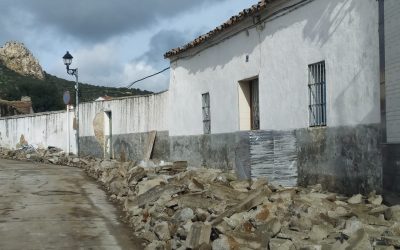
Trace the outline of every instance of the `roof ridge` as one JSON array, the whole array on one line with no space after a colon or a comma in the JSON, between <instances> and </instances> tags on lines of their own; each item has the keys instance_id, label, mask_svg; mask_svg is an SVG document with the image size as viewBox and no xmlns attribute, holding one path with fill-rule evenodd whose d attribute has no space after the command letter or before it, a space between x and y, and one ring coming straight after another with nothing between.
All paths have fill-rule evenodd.
<instances>
[{"instance_id":1,"label":"roof ridge","mask_svg":"<svg viewBox=\"0 0 400 250\"><path fill-rule=\"evenodd\" d=\"M276 0L262 0L255 4L250 7L251 8L244 9L236 15L230 17L227 21L205 34L203 34L183 46L172 49L164 54L164 58L169 58L173 56L181 53L185 51L198 46L208 40L209 40L226 29L236 24L245 19L245 18L266 8L267 4Z\"/></svg>"}]
</instances>

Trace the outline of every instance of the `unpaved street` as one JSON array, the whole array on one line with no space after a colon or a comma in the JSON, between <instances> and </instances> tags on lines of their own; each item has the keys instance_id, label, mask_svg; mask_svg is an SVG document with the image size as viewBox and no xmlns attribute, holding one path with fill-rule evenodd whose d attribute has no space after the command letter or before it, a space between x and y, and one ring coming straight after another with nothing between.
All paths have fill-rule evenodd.
<instances>
[{"instance_id":1,"label":"unpaved street","mask_svg":"<svg viewBox=\"0 0 400 250\"><path fill-rule=\"evenodd\" d=\"M107 201L106 195L92 179L88 178L82 170L74 168L50 165L19 162L7 160L0 160L0 249L141 249L140 245L135 247L130 231L118 219L118 213L114 206Z\"/></svg>"}]
</instances>

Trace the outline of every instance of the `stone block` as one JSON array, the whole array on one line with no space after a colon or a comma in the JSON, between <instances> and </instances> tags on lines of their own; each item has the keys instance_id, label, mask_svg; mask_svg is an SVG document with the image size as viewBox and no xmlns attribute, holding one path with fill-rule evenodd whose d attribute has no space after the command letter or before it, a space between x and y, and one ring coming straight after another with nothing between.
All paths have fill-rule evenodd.
<instances>
[{"instance_id":1,"label":"stone block","mask_svg":"<svg viewBox=\"0 0 400 250\"><path fill-rule=\"evenodd\" d=\"M190 230L186 240L186 247L189 248L194 249L199 247L203 244L209 244L210 241L211 229L212 228L210 224L206 224L201 222L195 222L197 223L193 223Z\"/></svg>"}]
</instances>

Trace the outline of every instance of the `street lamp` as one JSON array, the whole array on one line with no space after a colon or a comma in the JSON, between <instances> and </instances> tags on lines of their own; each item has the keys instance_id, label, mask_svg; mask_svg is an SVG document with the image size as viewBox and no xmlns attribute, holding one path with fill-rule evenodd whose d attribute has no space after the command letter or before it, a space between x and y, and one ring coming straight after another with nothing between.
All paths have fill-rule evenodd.
<instances>
[{"instance_id":1,"label":"street lamp","mask_svg":"<svg viewBox=\"0 0 400 250\"><path fill-rule=\"evenodd\" d=\"M76 92L76 106L75 113L76 121L76 125L77 133L76 131L77 149L77 154L79 157L79 91L78 72L78 68L72 69L69 68L72 62L73 56L67 51L65 55L63 57L64 64L66 65L67 73L70 75L75 76L76 82L75 88Z\"/></svg>"}]
</instances>

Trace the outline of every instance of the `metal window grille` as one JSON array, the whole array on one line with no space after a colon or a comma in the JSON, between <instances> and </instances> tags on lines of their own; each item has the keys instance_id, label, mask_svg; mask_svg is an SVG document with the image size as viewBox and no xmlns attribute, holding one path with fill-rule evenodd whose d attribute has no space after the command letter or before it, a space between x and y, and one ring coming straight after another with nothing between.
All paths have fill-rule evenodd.
<instances>
[{"instance_id":1,"label":"metal window grille","mask_svg":"<svg viewBox=\"0 0 400 250\"><path fill-rule=\"evenodd\" d=\"M209 93L206 93L202 94L202 104L203 122L203 126L204 134L210 134L211 132L211 126L210 107L210 97Z\"/></svg>"},{"instance_id":2,"label":"metal window grille","mask_svg":"<svg viewBox=\"0 0 400 250\"><path fill-rule=\"evenodd\" d=\"M311 127L325 126L327 125L326 104L326 80L325 61L309 65L309 81L308 85L309 91L309 122Z\"/></svg>"}]
</instances>

